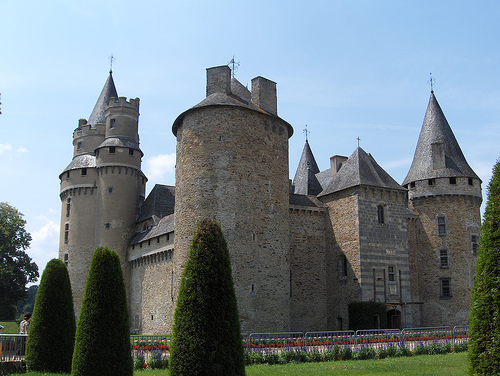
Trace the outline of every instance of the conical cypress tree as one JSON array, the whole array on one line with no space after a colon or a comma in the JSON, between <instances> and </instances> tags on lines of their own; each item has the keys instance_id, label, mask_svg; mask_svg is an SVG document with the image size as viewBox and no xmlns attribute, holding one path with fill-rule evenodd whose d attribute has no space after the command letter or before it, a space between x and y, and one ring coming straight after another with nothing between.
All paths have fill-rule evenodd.
<instances>
[{"instance_id":1,"label":"conical cypress tree","mask_svg":"<svg viewBox=\"0 0 500 376\"><path fill-rule=\"evenodd\" d=\"M469 320L469 340L468 345L469 367L470 373L476 375L495 375L500 374L500 252L500 161L497 162L493 169L493 174L488 187L488 199L482 226L476 268L476 277L474 283L471 300L471 310Z\"/></svg>"},{"instance_id":2,"label":"conical cypress tree","mask_svg":"<svg viewBox=\"0 0 500 376\"><path fill-rule=\"evenodd\" d=\"M76 331L75 344L72 367L72 375L85 376L131 376L133 372L133 367L130 348L129 327L125 287L119 257L117 253L107 248L98 248L93 255L88 275L81 309Z\"/></svg>"},{"instance_id":3,"label":"conical cypress tree","mask_svg":"<svg viewBox=\"0 0 500 376\"><path fill-rule=\"evenodd\" d=\"M40 371L57 373L62 372L70 373L71 367L75 334L75 318L70 281L66 265L60 259L52 259L47 264L41 278L35 301L34 309L30 325L26 348L26 363L29 371Z\"/></svg>"},{"instance_id":4,"label":"conical cypress tree","mask_svg":"<svg viewBox=\"0 0 500 376\"><path fill-rule=\"evenodd\" d=\"M227 375L236 376L245 374L243 346L240 331L239 316L232 278L228 249L220 227L215 221L203 220L199 225L194 237L182 277L174 318L172 345L170 360L170 369L171 375L187 375L191 376L204 375Z\"/></svg>"}]
</instances>

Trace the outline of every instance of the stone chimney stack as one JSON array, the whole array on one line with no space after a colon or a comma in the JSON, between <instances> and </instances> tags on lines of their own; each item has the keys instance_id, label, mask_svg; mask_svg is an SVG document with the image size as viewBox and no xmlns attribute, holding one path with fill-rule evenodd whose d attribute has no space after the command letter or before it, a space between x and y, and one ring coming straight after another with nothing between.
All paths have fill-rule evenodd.
<instances>
[{"instance_id":1,"label":"stone chimney stack","mask_svg":"<svg viewBox=\"0 0 500 376\"><path fill-rule=\"evenodd\" d=\"M207 68L207 78L206 95L207 97L212 94L217 93L231 94L231 70L229 66L225 65L226 66L222 66Z\"/></svg>"},{"instance_id":2,"label":"stone chimney stack","mask_svg":"<svg viewBox=\"0 0 500 376\"><path fill-rule=\"evenodd\" d=\"M331 176L335 176L336 174L340 169L342 165L348 158L344 156L335 155L330 158L330 168Z\"/></svg>"},{"instance_id":3,"label":"stone chimney stack","mask_svg":"<svg viewBox=\"0 0 500 376\"><path fill-rule=\"evenodd\" d=\"M274 115L277 115L277 104L276 83L260 76L259 76L251 80L252 88L251 92L252 96L251 99L253 103L262 109Z\"/></svg>"}]
</instances>

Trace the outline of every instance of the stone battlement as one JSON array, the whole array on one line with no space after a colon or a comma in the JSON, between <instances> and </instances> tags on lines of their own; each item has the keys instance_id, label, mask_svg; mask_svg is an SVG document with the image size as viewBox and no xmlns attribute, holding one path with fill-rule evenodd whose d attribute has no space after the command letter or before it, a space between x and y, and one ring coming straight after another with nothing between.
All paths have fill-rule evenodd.
<instances>
[{"instance_id":1,"label":"stone battlement","mask_svg":"<svg viewBox=\"0 0 500 376\"><path fill-rule=\"evenodd\" d=\"M120 106L129 107L134 109L138 111L139 109L139 105L140 99L138 98L133 99L131 98L128 102L126 97L120 97L117 99L113 97L111 98L110 98L107 104L107 108Z\"/></svg>"}]
</instances>

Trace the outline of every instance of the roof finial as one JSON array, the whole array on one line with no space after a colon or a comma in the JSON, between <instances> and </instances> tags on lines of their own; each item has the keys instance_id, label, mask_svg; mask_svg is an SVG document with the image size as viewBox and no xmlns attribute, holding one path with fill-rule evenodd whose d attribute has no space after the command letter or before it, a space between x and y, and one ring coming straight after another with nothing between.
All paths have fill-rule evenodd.
<instances>
[{"instance_id":1,"label":"roof finial","mask_svg":"<svg viewBox=\"0 0 500 376\"><path fill-rule=\"evenodd\" d=\"M360 145L360 141L361 139L359 137L359 136L355 139L357 139L357 143L358 149Z\"/></svg>"},{"instance_id":2,"label":"roof finial","mask_svg":"<svg viewBox=\"0 0 500 376\"><path fill-rule=\"evenodd\" d=\"M309 130L308 132L307 125L306 123L305 128L303 131L304 134L306 139L306 142L308 142L308 135L310 132Z\"/></svg>"},{"instance_id":3,"label":"roof finial","mask_svg":"<svg viewBox=\"0 0 500 376\"><path fill-rule=\"evenodd\" d=\"M428 83L430 84L431 92L432 94L433 92L433 88L435 81L436 80L432 77L432 73L430 73L430 79Z\"/></svg>"},{"instance_id":4,"label":"roof finial","mask_svg":"<svg viewBox=\"0 0 500 376\"><path fill-rule=\"evenodd\" d=\"M110 69L109 73L111 74L112 72L112 68L113 62L115 59L113 55L113 52L109 57L108 59L110 60Z\"/></svg>"},{"instance_id":5,"label":"roof finial","mask_svg":"<svg viewBox=\"0 0 500 376\"><path fill-rule=\"evenodd\" d=\"M231 74L232 78L235 78L235 74L238 69L238 68L240 65L240 63L235 61L234 58L234 54L230 62L228 62L228 65L231 69Z\"/></svg>"}]
</instances>

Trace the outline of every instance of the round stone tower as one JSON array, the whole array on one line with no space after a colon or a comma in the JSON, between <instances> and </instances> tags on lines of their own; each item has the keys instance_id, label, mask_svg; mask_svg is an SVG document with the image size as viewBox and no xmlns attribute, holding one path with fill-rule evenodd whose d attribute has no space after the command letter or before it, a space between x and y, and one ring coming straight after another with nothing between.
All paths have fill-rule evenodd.
<instances>
[{"instance_id":1,"label":"round stone tower","mask_svg":"<svg viewBox=\"0 0 500 376\"><path fill-rule=\"evenodd\" d=\"M292 126L277 116L276 83L261 77L253 79L251 92L233 78L229 66L207 68L207 97L199 104L179 115L173 125L173 133L177 137L176 174L174 281L174 296L177 296L181 275L197 223L204 218L210 218L220 221L228 246L243 332L288 330L290 323L290 292L289 219L288 139L293 133Z\"/></svg>"},{"instance_id":2,"label":"round stone tower","mask_svg":"<svg viewBox=\"0 0 500 376\"><path fill-rule=\"evenodd\" d=\"M403 184L409 191L410 207L414 209L418 215L416 220L410 222L416 236L412 247L414 253L411 257L414 261L411 273L412 282L419 292L413 299L420 302L420 318L421 326L433 326L440 325L444 322L450 325L466 325L470 306L470 293L473 281L477 249L479 245L481 191L481 181L468 164L450 127L432 91L411 168Z\"/></svg>"}]
</instances>

